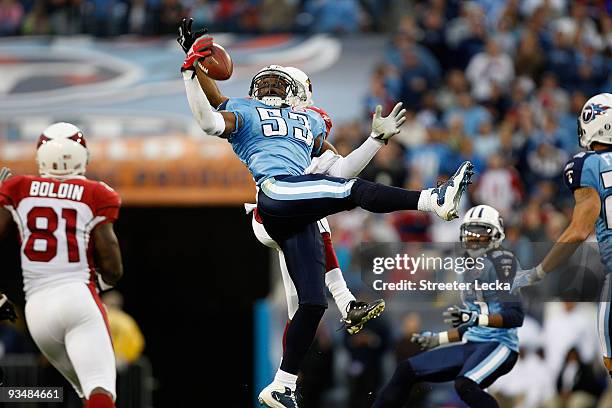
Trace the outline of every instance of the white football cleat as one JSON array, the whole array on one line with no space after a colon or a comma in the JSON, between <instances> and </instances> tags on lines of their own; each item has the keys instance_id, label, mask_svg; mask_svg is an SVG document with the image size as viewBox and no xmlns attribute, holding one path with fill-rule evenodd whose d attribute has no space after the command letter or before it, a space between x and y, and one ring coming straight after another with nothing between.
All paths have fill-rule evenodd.
<instances>
[{"instance_id":1,"label":"white football cleat","mask_svg":"<svg viewBox=\"0 0 612 408\"><path fill-rule=\"evenodd\" d=\"M291 390L289 387L286 387L272 383L261 391L258 398L260 404L266 407L273 408L298 408L296 396L296 392Z\"/></svg>"},{"instance_id":2,"label":"white football cleat","mask_svg":"<svg viewBox=\"0 0 612 408\"><path fill-rule=\"evenodd\" d=\"M437 214L441 218L447 221L458 218L458 214L459 204L463 193L471 182L471 178L474 173L473 168L473 164L468 161L464 161L452 177L438 187L430 190L429 203L431 210Z\"/></svg>"}]
</instances>

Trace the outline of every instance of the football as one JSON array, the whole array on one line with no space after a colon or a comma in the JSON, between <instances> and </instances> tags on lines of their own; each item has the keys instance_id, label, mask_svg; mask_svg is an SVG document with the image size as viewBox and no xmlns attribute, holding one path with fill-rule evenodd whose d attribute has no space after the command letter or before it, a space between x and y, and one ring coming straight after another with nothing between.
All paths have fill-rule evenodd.
<instances>
[{"instance_id":1,"label":"football","mask_svg":"<svg viewBox=\"0 0 612 408\"><path fill-rule=\"evenodd\" d=\"M233 70L233 64L230 56L223 47L215 43L213 43L211 55L198 61L198 66L206 75L215 80L226 80L231 77Z\"/></svg>"}]
</instances>

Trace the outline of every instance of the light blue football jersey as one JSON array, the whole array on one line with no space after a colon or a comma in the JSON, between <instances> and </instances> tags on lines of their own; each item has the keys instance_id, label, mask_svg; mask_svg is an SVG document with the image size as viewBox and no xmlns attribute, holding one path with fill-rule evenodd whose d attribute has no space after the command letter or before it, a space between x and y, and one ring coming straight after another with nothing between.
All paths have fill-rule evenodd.
<instances>
[{"instance_id":1,"label":"light blue football jersey","mask_svg":"<svg viewBox=\"0 0 612 408\"><path fill-rule=\"evenodd\" d=\"M476 268L467 271L462 275L463 281L473 283L477 280L481 283L494 283L498 281L502 283L506 282L511 284L519 267L518 261L513 253L502 248L489 250L483 257L484 268L480 269ZM486 314L490 315L499 314L507 307L521 308L520 298L502 290L471 290L462 291L462 300L469 309L476 311L480 314ZM517 352L519 348L517 328L498 328L482 326L475 326L468 329L463 336L464 340L475 342L488 342L493 341L498 342Z\"/></svg>"},{"instance_id":2,"label":"light blue football jersey","mask_svg":"<svg viewBox=\"0 0 612 408\"><path fill-rule=\"evenodd\" d=\"M596 222L596 235L603 264L609 272L612 268L612 150L606 150L604 151L597 151L581 152L575 155L566 165L564 171L564 181L566 185L572 192L576 189L582 187L592 187L597 191L601 201L601 208L599 216Z\"/></svg>"},{"instance_id":3,"label":"light blue football jersey","mask_svg":"<svg viewBox=\"0 0 612 408\"><path fill-rule=\"evenodd\" d=\"M219 110L226 110L236 114L239 128L227 137L236 155L249 169L257 185L269 178L282 175L302 175L311 162L311 158L316 138L324 137L326 129L324 121L319 113L306 109L296 109L289 107L275 108L251 98L232 98L220 105Z\"/></svg>"}]
</instances>

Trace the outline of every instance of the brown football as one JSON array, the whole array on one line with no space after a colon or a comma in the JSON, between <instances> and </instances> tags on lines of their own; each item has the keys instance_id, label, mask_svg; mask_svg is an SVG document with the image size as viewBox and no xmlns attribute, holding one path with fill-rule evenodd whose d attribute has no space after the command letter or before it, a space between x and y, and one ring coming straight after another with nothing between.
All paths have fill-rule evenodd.
<instances>
[{"instance_id":1,"label":"brown football","mask_svg":"<svg viewBox=\"0 0 612 408\"><path fill-rule=\"evenodd\" d=\"M198 62L198 66L206 75L215 80L226 80L231 77L233 70L233 64L230 56L223 47L213 42L212 50L212 54L202 59Z\"/></svg>"}]
</instances>

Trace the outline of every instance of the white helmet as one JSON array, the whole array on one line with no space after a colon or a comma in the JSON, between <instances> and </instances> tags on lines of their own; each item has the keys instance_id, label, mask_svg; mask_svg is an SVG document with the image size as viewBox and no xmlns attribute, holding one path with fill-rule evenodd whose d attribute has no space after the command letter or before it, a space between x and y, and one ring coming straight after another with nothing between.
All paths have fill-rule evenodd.
<instances>
[{"instance_id":1,"label":"white helmet","mask_svg":"<svg viewBox=\"0 0 612 408\"><path fill-rule=\"evenodd\" d=\"M86 141L81 130L77 127L69 123L59 122L52 125L45 129L39 138L37 148L37 154L36 158L39 168L40 176L62 178L84 175L89 156L89 152L87 148Z\"/></svg>"},{"instance_id":2,"label":"white helmet","mask_svg":"<svg viewBox=\"0 0 612 408\"><path fill-rule=\"evenodd\" d=\"M580 147L591 149L592 142L598 142L612 146L612 93L601 93L589 99L585 104L578 119L578 134Z\"/></svg>"},{"instance_id":3,"label":"white helmet","mask_svg":"<svg viewBox=\"0 0 612 408\"><path fill-rule=\"evenodd\" d=\"M461 231L460 238L463 245L471 256L480 256L491 249L499 246L505 237L503 221L497 210L490 206L486 205L479 205L468 210L461 225Z\"/></svg>"},{"instance_id":4,"label":"white helmet","mask_svg":"<svg viewBox=\"0 0 612 408\"><path fill-rule=\"evenodd\" d=\"M285 69L292 77L292 78L298 82L298 93L289 102L290 106L297 108L305 108L314 105L312 98L312 84L310 79L306 73L300 69L295 67L285 67Z\"/></svg>"},{"instance_id":5,"label":"white helmet","mask_svg":"<svg viewBox=\"0 0 612 408\"><path fill-rule=\"evenodd\" d=\"M298 96L302 86L291 74L286 68L278 65L270 65L260 70L253 78L250 87L249 95L267 105L275 107L290 106Z\"/></svg>"}]
</instances>

